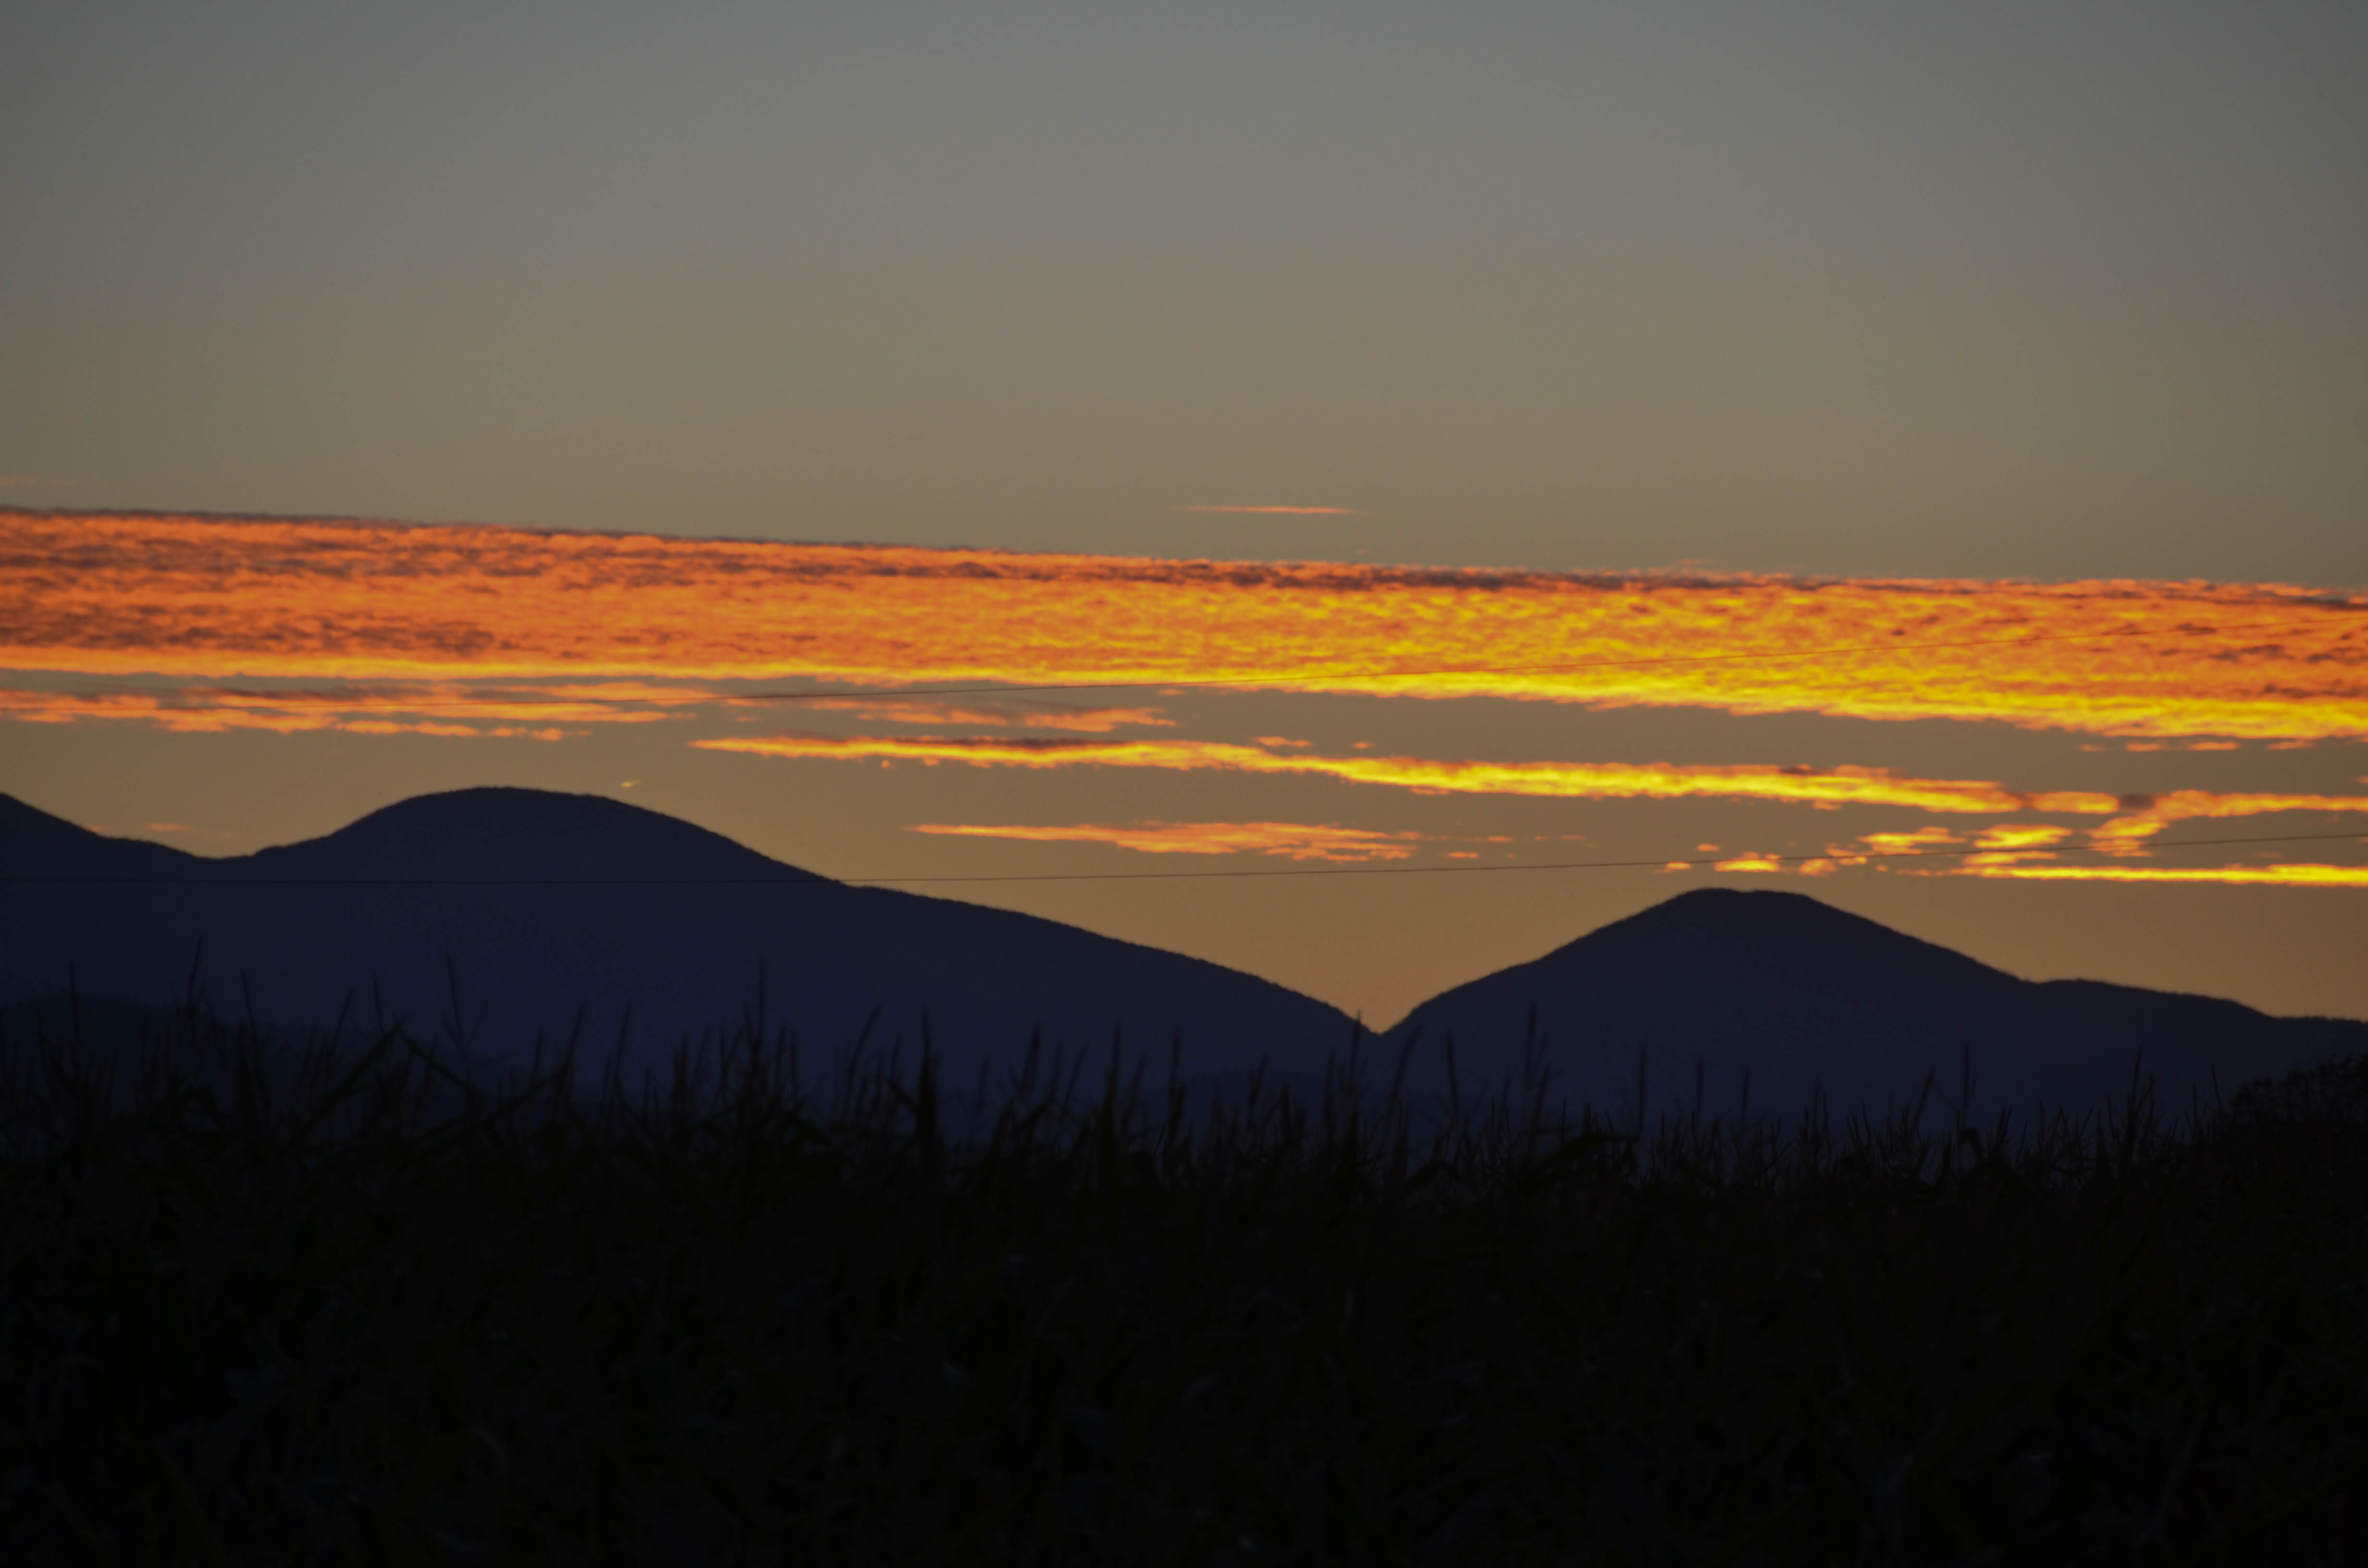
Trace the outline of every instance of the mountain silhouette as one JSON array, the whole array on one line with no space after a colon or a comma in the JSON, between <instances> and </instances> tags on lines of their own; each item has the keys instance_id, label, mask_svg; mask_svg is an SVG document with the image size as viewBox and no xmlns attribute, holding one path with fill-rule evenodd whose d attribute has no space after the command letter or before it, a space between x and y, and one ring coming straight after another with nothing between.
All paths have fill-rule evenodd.
<instances>
[{"instance_id":1,"label":"mountain silhouette","mask_svg":"<svg viewBox=\"0 0 2368 1568\"><path fill-rule=\"evenodd\" d=\"M985 1062L1017 1067L1032 1038L1100 1064L1114 1038L1162 1071L1177 1040L1187 1076L1237 1090L1257 1068L1306 1093L1351 1037L1351 1021L1331 1006L1240 971L1030 916L823 879L681 821L604 797L478 788L404 801L320 838L222 859L97 835L0 794L0 996L12 1034L66 984L136 1005L99 1011L117 1021L183 998L195 977L221 1012L295 1027L384 1017L463 1039L479 1062L523 1062L537 1042L576 1038L597 1066L617 1051L630 1080L666 1064L680 1042L739 1025L761 1001L768 1028L794 1030L812 1071L860 1038L916 1062L925 1026L951 1087L967 1087ZM2082 981L2031 983L1797 893L1716 889L1692 892L1425 1002L1360 1054L1371 1078L1404 1062L1416 1095L1496 1093L1545 1068L1553 1098L1623 1116L1648 1111L1738 1115L1793 1117L1819 1096L1838 1115L1911 1103L1928 1081L1954 1096L1970 1051L1975 1117L2057 1107L2086 1112L2126 1093L2139 1051L2164 1109L2368 1046L2368 1022L2271 1017L2232 1002Z\"/></svg>"},{"instance_id":2,"label":"mountain silhouette","mask_svg":"<svg viewBox=\"0 0 2368 1568\"><path fill-rule=\"evenodd\" d=\"M2368 1022L2270 1017L2233 1002L2086 981L2029 982L1795 892L1708 889L1689 892L1575 940L1542 957L1456 987L1421 1004L1377 1042L1376 1057L1394 1062L1410 1047L1408 1082L1427 1091L1447 1085L1451 1040L1455 1080L1465 1095L1521 1082L1531 1059L1553 1072L1551 1095L1624 1116L1639 1108L1639 1063L1647 1114L1692 1112L1735 1118L1748 1105L1753 1115L1794 1116L1820 1095L1837 1116L1912 1104L1930 1075L1940 1106L1962 1094L1969 1052L1975 1119L2060 1107L2082 1113L2127 1096L2140 1051L2160 1109L2179 1114L2248 1080L2368 1048Z\"/></svg>"},{"instance_id":3,"label":"mountain silhouette","mask_svg":"<svg viewBox=\"0 0 2368 1568\"><path fill-rule=\"evenodd\" d=\"M860 1038L916 1063L925 1024L951 1086L968 1087L987 1060L1017 1067L1032 1038L1101 1063L1115 1038L1164 1071L1173 1040L1194 1073L1245 1069L1265 1061L1310 1073L1349 1039L1351 1020L1329 1006L1241 971L1035 917L894 891L850 887L776 861L693 824L605 798L508 789L475 789L406 800L320 838L222 859L99 835L0 795L0 1001L58 994L66 983L158 1006L184 994L195 965L218 1010L293 1027L383 1016L461 1034L482 1062L524 1062L539 1035L606 1051L622 1043L628 1077L665 1064L683 1039L738 1025L762 998L768 1031L794 1030L811 1072Z\"/></svg>"}]
</instances>

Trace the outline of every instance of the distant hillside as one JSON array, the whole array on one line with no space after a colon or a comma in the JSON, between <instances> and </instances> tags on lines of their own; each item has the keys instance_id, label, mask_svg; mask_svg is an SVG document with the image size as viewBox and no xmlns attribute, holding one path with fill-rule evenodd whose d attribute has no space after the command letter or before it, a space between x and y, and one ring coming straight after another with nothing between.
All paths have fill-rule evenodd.
<instances>
[{"instance_id":1,"label":"distant hillside","mask_svg":"<svg viewBox=\"0 0 2368 1568\"><path fill-rule=\"evenodd\" d=\"M2192 1093L2232 1092L2238 1083L2368 1048L2368 1022L2274 1018L2233 1002L2081 981L2031 983L1795 892L1709 889L1689 892L1525 962L1452 989L1420 1005L1379 1042L1377 1054L1391 1059L1412 1038L1417 1046L1410 1080L1428 1088L1446 1082L1445 1041L1452 1038L1464 1090L1520 1078L1531 1016L1559 1092L1624 1112L1636 1105L1640 1054L1649 1107L1680 1112L1695 1105L1698 1075L1704 1111L1733 1117L1741 1106L1747 1070L1753 1111L1793 1115L1820 1089L1837 1112L1909 1101L1931 1071L1942 1091L1958 1091L1964 1048L1971 1046L1978 1117L2009 1105L2092 1107L2125 1093L2139 1050L2165 1108L2183 1110Z\"/></svg>"},{"instance_id":2,"label":"distant hillside","mask_svg":"<svg viewBox=\"0 0 2368 1568\"><path fill-rule=\"evenodd\" d=\"M283 1024L325 1022L348 1005L365 1020L377 1004L425 1028L451 1014L450 959L469 1040L497 1058L524 1056L537 1034L565 1038L582 1010L584 1041L598 1051L627 1039L635 1063L661 1062L685 1034L735 1023L757 1003L761 968L769 1021L794 1028L814 1064L857 1038L877 1008L871 1040L916 1055L925 1017L952 1082L963 1087L988 1055L1016 1062L1039 1027L1047 1043L1103 1055L1116 1033L1163 1068L1178 1036L1193 1072L1247 1067L1264 1058L1309 1071L1349 1038L1351 1020L1325 1004L1237 971L1026 915L902 892L849 887L781 863L687 823L604 798L482 788L404 801L321 838L222 860L96 835L0 795L0 875L25 880L0 886L0 1003L60 992L73 962L83 989L159 1005L181 994L202 938L202 974L219 1007Z\"/></svg>"},{"instance_id":3,"label":"distant hillside","mask_svg":"<svg viewBox=\"0 0 2368 1568\"><path fill-rule=\"evenodd\" d=\"M202 937L201 977L222 1014L293 1027L382 1011L425 1031L456 1018L472 1047L499 1062L577 1028L596 1061L622 1040L634 1071L666 1062L685 1036L737 1025L764 982L768 1021L794 1029L814 1067L860 1035L916 1056L925 1017L953 1089L968 1088L987 1058L1016 1064L1032 1034L1100 1063L1115 1033L1162 1072L1179 1035L1187 1076L1233 1083L1260 1061L1304 1092L1350 1037L1350 1020L1326 1005L1239 971L1030 916L884 890L852 888L776 861L694 825L604 798L484 788L404 801L318 839L220 860L96 835L0 795L0 1005L60 994L73 963L84 993L161 1006L183 994ZM1408 1085L1424 1096L1448 1088L1447 1040L1466 1096L1520 1082L1533 1011L1539 1058L1562 1095L1623 1116L1635 1107L1640 1054L1648 1106L1676 1111L1738 1112L1748 1072L1752 1112L1793 1116L1821 1091L1835 1111L1876 1110L1911 1099L1930 1072L1953 1095L1970 1045L1979 1117L2006 1106L2092 1108L2124 1093L2139 1050L2167 1108L2368 1046L2368 1022L2272 1018L2234 1003L2088 982L2030 983L1798 894L1716 889L1693 892L1426 1002L1363 1053L1370 1071L1385 1074L1411 1040Z\"/></svg>"}]
</instances>

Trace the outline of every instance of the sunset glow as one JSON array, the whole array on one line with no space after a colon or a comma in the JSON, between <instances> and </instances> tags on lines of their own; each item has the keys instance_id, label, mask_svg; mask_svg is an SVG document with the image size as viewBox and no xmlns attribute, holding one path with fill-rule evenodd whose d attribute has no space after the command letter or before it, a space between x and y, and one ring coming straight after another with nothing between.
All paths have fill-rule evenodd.
<instances>
[{"instance_id":1,"label":"sunset glow","mask_svg":"<svg viewBox=\"0 0 2368 1568\"><path fill-rule=\"evenodd\" d=\"M2299 863L2208 868L2173 868L2146 866L2028 864L1967 866L1943 874L2026 881L2219 884L2368 888L2368 867Z\"/></svg>"},{"instance_id":2,"label":"sunset glow","mask_svg":"<svg viewBox=\"0 0 2368 1568\"><path fill-rule=\"evenodd\" d=\"M2219 793L2189 790L2156 795L2143 807L2090 829L2089 837L2102 847L2136 845L2180 821L2244 817L2284 812L2346 813L2368 812L2368 796L2339 796L2267 793Z\"/></svg>"},{"instance_id":3,"label":"sunset glow","mask_svg":"<svg viewBox=\"0 0 2368 1568\"><path fill-rule=\"evenodd\" d=\"M924 726L985 725L1103 734L1127 727L1173 727L1175 722L1155 708L1095 708L1019 699L949 699L850 697L825 697L799 703L800 710L841 711L865 721Z\"/></svg>"},{"instance_id":4,"label":"sunset glow","mask_svg":"<svg viewBox=\"0 0 2368 1568\"><path fill-rule=\"evenodd\" d=\"M1986 850L2009 851L2047 848L2070 835L2072 829L2049 824L2000 824L1983 830L1975 843Z\"/></svg>"},{"instance_id":5,"label":"sunset glow","mask_svg":"<svg viewBox=\"0 0 2368 1568\"><path fill-rule=\"evenodd\" d=\"M559 741L621 724L707 752L770 757L1046 771L1118 768L1336 780L1429 796L1741 801L2000 819L1983 825L1859 826L1810 862L1770 849L1711 855L1717 872L1821 876L1941 851L1913 874L2057 881L2357 886L2362 872L2333 866L2158 867L2138 863L2175 824L2292 813L2368 816L2368 791L2050 789L2041 780L1941 778L1875 766L1495 760L1317 746L1293 735L1189 739L1169 709L1182 694L1219 688L1805 712L1862 719L1976 721L2119 736L2127 750L2165 754L2309 746L2368 735L2368 597L2274 585L1807 579L1683 573L1603 574L1178 561L323 521L0 512L0 666L19 671L0 715L35 724L130 723L183 735L245 732ZM1260 819L1001 825L942 820L911 826L928 835L1323 862L1469 859L1451 833ZM785 711L850 719L887 733L716 733ZM1150 687L1159 700L1095 703L1094 687Z\"/></svg>"},{"instance_id":6,"label":"sunset glow","mask_svg":"<svg viewBox=\"0 0 2368 1568\"><path fill-rule=\"evenodd\" d=\"M538 738L557 738L560 723L645 723L679 717L707 695L696 689L624 682L605 682L589 685L545 685L496 691L388 684L333 690L266 689L196 687L77 691L19 688L0 693L0 716L22 722L59 724L88 721L141 722L174 733L209 733L245 730L287 734L334 730L360 733L419 733L451 736L537 734ZM982 714L969 722L995 722Z\"/></svg>"},{"instance_id":7,"label":"sunset glow","mask_svg":"<svg viewBox=\"0 0 2368 1568\"><path fill-rule=\"evenodd\" d=\"M1220 855L1247 852L1300 860L1339 862L1407 859L1429 835L1416 832L1388 832L1326 824L1261 822L1153 822L1116 825L1092 824L992 826L970 824L916 824L912 831L927 835L969 836L1051 843L1095 843L1154 854Z\"/></svg>"},{"instance_id":8,"label":"sunset glow","mask_svg":"<svg viewBox=\"0 0 2368 1568\"><path fill-rule=\"evenodd\" d=\"M1039 768L1087 766L1321 776L1421 792L1592 799L1737 799L1806 803L1814 806L1881 805L1956 814L1998 814L2028 812L2099 815L2121 812L2130 801L2095 791L2013 790L1994 782L1905 778L1881 769L1847 767L1818 770L1755 766L1457 761L1365 755L1338 756L1224 743L1156 739L1095 741L986 737L787 736L705 738L691 744L704 749L768 756ZM2179 815L2158 816L2167 801L2180 816L2237 817L2288 811L2368 812L2368 796L2216 795L2184 790L2092 830L2101 836L2117 823L2145 823L2148 834ZM2061 839L2070 829L2003 824L1984 838L1983 848L2032 848ZM1872 848L1891 849L1956 839L1945 828L1932 827L1907 833L1868 834L1863 840ZM2123 841L2144 836L2126 828L2113 836Z\"/></svg>"},{"instance_id":9,"label":"sunset glow","mask_svg":"<svg viewBox=\"0 0 2368 1568\"><path fill-rule=\"evenodd\" d=\"M1704 707L1736 712L1803 711L1886 720L1948 718L2130 736L2310 740L2368 734L2368 601L2355 594L2265 585L1798 579L1760 575L1594 574L1201 562L328 522L0 511L0 666L29 671L188 678L822 680L871 683L1242 685L1282 689Z\"/></svg>"},{"instance_id":10,"label":"sunset glow","mask_svg":"<svg viewBox=\"0 0 2368 1568\"><path fill-rule=\"evenodd\" d=\"M1339 517L1359 515L1353 509L1337 506L1273 505L1221 505L1202 504L1180 506L1173 508L1175 512L1191 514L1233 514Z\"/></svg>"}]
</instances>

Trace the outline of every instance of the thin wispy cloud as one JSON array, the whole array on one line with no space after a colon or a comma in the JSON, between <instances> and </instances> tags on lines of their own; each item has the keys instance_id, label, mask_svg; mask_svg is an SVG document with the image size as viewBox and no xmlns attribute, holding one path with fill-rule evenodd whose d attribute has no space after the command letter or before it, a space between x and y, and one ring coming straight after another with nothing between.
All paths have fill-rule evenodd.
<instances>
[{"instance_id":1,"label":"thin wispy cloud","mask_svg":"<svg viewBox=\"0 0 2368 1568\"><path fill-rule=\"evenodd\" d=\"M1588 799L1719 799L1787 802L1816 807L1883 806L1949 814L2003 815L2032 812L2111 817L2092 832L2111 839L2142 838L2179 816L2237 817L2288 812L2368 813L2368 797L2193 791L2135 799L2095 790L2019 790L1995 781L1929 778L1847 765L1826 769L1756 765L1699 765L1458 760L1363 754L1338 756L1240 744L1155 738L1093 741L1020 737L847 736L793 733L703 738L690 744L704 749L778 758L921 763L1029 768L1098 767L1314 776L1428 793ZM1865 835L1869 846L1891 850L1956 839L1947 828ZM2023 835L2058 831L2014 824Z\"/></svg>"},{"instance_id":2,"label":"thin wispy cloud","mask_svg":"<svg viewBox=\"0 0 2368 1568\"><path fill-rule=\"evenodd\" d=\"M1883 849L1883 855L1918 857L1904 865L1842 851L1828 857L1799 858L1754 851L1705 866L1700 861L1671 861L1668 871L1830 876L1840 867L1868 866L1878 871L1923 879L1972 879L2038 881L2341 888L2368 888L2368 867L2307 862L2284 862L2213 867L2171 867L2041 861L2015 853L1969 855L1956 863L1921 858L1936 854L1930 847ZM1869 835L1868 841L1901 835Z\"/></svg>"},{"instance_id":3,"label":"thin wispy cloud","mask_svg":"<svg viewBox=\"0 0 2368 1568\"><path fill-rule=\"evenodd\" d=\"M0 718L32 723L136 722L176 733L215 733L249 731L290 734L338 730L357 733L403 733L558 739L569 733L557 724L648 723L687 716L686 702L708 698L704 689L608 681L589 684L550 684L496 689L386 683L339 689L266 688L193 686L86 691L22 688L0 691Z\"/></svg>"},{"instance_id":4,"label":"thin wispy cloud","mask_svg":"<svg viewBox=\"0 0 2368 1568\"><path fill-rule=\"evenodd\" d=\"M1000 825L928 824L916 825L911 831L933 835L985 837L1029 842L1099 844L1151 854L1226 855L1246 853L1299 860L1345 863L1407 859L1438 836L1413 831L1386 831L1338 825L1272 822L1150 822L1119 824Z\"/></svg>"},{"instance_id":5,"label":"thin wispy cloud","mask_svg":"<svg viewBox=\"0 0 2368 1568\"><path fill-rule=\"evenodd\" d=\"M2117 865L1998 864L1973 865L1956 869L1946 874L1989 879L2045 881L2095 881L2130 883L2338 887L2368 888L2368 867L2289 862L2273 864L2194 868Z\"/></svg>"},{"instance_id":6,"label":"thin wispy cloud","mask_svg":"<svg viewBox=\"0 0 2368 1568\"><path fill-rule=\"evenodd\" d=\"M142 722L174 733L191 733L249 730L292 733L337 729L354 732L508 735L521 733L503 721L537 721L546 724L641 724L691 717L698 710L747 700L718 687L641 683L506 683L496 687L444 685L428 687L386 682L332 690L196 685L78 690L31 687L0 688L0 719L51 725L86 722ZM924 727L987 726L1097 734L1132 728L1171 728L1175 722L1153 707L1088 707L1019 699L947 701L921 699L826 697L803 702L800 710L841 713L864 721ZM445 720L428 726L406 717Z\"/></svg>"},{"instance_id":7,"label":"thin wispy cloud","mask_svg":"<svg viewBox=\"0 0 2368 1568\"><path fill-rule=\"evenodd\" d=\"M2100 847L2139 848L2148 839L2175 824L2189 820L2246 817L2283 812L2352 812L2368 810L2368 801L2356 797L2268 792L2218 792L2187 790L2143 797L2135 809L2091 830L2090 838Z\"/></svg>"},{"instance_id":8,"label":"thin wispy cloud","mask_svg":"<svg viewBox=\"0 0 2368 1568\"><path fill-rule=\"evenodd\" d=\"M1323 506L1217 504L1178 505L1171 509L1176 513L1297 516L1311 517L1351 517L1362 515L1357 509Z\"/></svg>"},{"instance_id":9,"label":"thin wispy cloud","mask_svg":"<svg viewBox=\"0 0 2368 1568\"><path fill-rule=\"evenodd\" d=\"M1856 846L1829 846L1829 853L1847 863L1853 863L1870 853L1880 855L1899 855L1964 843L1964 839L1952 829L1935 824L1910 830L1870 832L1861 835Z\"/></svg>"},{"instance_id":10,"label":"thin wispy cloud","mask_svg":"<svg viewBox=\"0 0 2368 1568\"><path fill-rule=\"evenodd\" d=\"M1983 830L1975 842L1985 850L2004 851L2045 850L2071 836L2074 829L2052 824L1999 824Z\"/></svg>"},{"instance_id":11,"label":"thin wispy cloud","mask_svg":"<svg viewBox=\"0 0 2368 1568\"><path fill-rule=\"evenodd\" d=\"M2105 581L2069 584L1698 574L1492 572L1312 563L1215 562L347 523L0 511L0 668L193 678L830 680L869 684L1147 685L1695 707L1740 713L1799 711L1881 720L1955 719L2137 737L2214 736L2277 742L2368 734L2368 596L2282 585Z\"/></svg>"},{"instance_id":12,"label":"thin wispy cloud","mask_svg":"<svg viewBox=\"0 0 2368 1568\"><path fill-rule=\"evenodd\" d=\"M868 722L900 723L917 726L997 726L1090 733L1108 733L1126 727L1173 727L1175 722L1155 707L1087 707L1016 699L942 700L926 698L819 697L800 702L801 710L839 712Z\"/></svg>"}]
</instances>

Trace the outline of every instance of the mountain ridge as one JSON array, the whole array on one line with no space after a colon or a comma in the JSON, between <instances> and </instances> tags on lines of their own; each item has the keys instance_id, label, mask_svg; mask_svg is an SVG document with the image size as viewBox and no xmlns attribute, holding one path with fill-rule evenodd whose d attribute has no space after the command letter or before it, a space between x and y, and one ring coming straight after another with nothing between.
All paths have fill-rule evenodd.
<instances>
[{"instance_id":1,"label":"mountain ridge","mask_svg":"<svg viewBox=\"0 0 2368 1568\"><path fill-rule=\"evenodd\" d=\"M836 882L658 812L598 796L478 789L402 801L324 836L223 858L97 835L0 796L0 869L12 877L92 879L43 885L38 904L12 896L0 932L0 1002L58 991L72 963L82 988L154 1002L176 994L203 937L207 973L249 981L264 1015L292 1025L324 1020L381 985L392 1012L422 1021L450 1013L456 972L462 1026L488 1034L518 1057L536 1035L565 1039L585 1009L585 1039L618 1039L637 1065L657 1066L681 1039L731 1028L762 991L770 1015L824 1057L856 1041L916 1052L926 1032L951 1077L1022 1055L1032 1034L1074 1054L1129 1041L1133 1054L1161 1053L1178 1035L1213 1069L1265 1059L1311 1067L1355 1027L1339 1010L1255 975L1014 912ZM158 879L140 887L109 882L117 877Z\"/></svg>"},{"instance_id":2,"label":"mountain ridge","mask_svg":"<svg viewBox=\"0 0 2368 1568\"><path fill-rule=\"evenodd\" d=\"M59 990L70 961L85 989L153 999L185 982L200 937L211 973L251 984L267 1017L314 1022L381 984L399 1014L450 1022L520 1052L524 1040L580 1027L651 1063L681 1039L732 1025L763 983L771 1015L825 1052L860 1039L916 1051L925 1032L954 1076L1015 1062L1031 1038L1096 1056L1121 1045L1144 1061L1180 1040L1188 1073L1318 1074L1356 1029L1339 1010L1255 975L1008 911L833 881L681 820L602 796L484 788L409 798L320 836L224 858L96 834L0 794L0 872L58 879L0 921L0 1004ZM1538 1057L1565 1095L1608 1110L1649 1108L1787 1115L1818 1098L1846 1112L1907 1104L1930 1082L1953 1092L1970 1058L1979 1109L2095 1104L2125 1093L2140 1050L2171 1106L2368 1045L2368 1022L2272 1018L2235 1002L2083 980L2033 982L1794 892L1699 888L1426 1000L1361 1050L1376 1072L1403 1060L1417 1093L1516 1085Z\"/></svg>"},{"instance_id":3,"label":"mountain ridge","mask_svg":"<svg viewBox=\"0 0 2368 1568\"><path fill-rule=\"evenodd\" d=\"M2050 1105L2095 1105L2126 1093L2142 1051L2159 1102L2174 1108L2234 1087L2235 1080L2282 1073L2346 1051L2368 1050L2368 1022L2274 1017L2229 1000L2080 980L2031 981L1794 892L1707 887L1691 892L1423 1002L1380 1039L1382 1051L1413 1051L1418 1083L1444 1078L1449 1040L1457 1041L1458 1068L1500 1083L1515 1075L1531 1028L1543 1032L1565 1088L1600 1106L1634 1103L1639 1072L1662 1109L1690 1110L1697 1090L1705 1108L1736 1114L1748 1093L1761 1103L1795 1107L1821 1096L1835 1105L1880 1108L1911 1102L1928 1084L1956 1094L1968 1067L1975 1078L1975 1108L2034 1113Z\"/></svg>"}]
</instances>

